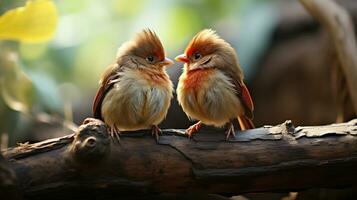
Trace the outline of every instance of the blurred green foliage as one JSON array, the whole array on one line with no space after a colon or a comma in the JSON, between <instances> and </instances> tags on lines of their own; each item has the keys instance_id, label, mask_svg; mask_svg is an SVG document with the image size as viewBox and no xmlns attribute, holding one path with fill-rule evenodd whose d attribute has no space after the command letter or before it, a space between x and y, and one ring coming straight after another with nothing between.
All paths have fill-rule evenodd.
<instances>
[{"instance_id":1,"label":"blurred green foliage","mask_svg":"<svg viewBox=\"0 0 357 200\"><path fill-rule=\"evenodd\" d=\"M144 28L148 27L156 31L161 39L169 57L173 57L182 52L190 39L195 33L204 28L212 28L233 45L243 57L240 58L245 71L253 71L254 62L261 51L268 46L268 39L276 20L274 6L275 1L261 0L130 0L54 0L59 17L56 33L53 39L47 42L33 44L22 42L0 41L0 71L4 87L1 88L2 100L0 104L0 113L2 117L13 110L8 109L30 113L34 116L41 112L56 113L71 120L71 115L67 110L72 110L70 106L86 106L85 110L90 111L90 103L97 87L99 78L105 67L114 62L117 49L123 42L131 38L137 32ZM26 4L25 0L0 0L0 15L8 10ZM0 124L0 132L10 132L14 129L7 128L4 131L4 124ZM17 107L15 102L22 102L27 108ZM10 124L17 125L16 120L12 119Z\"/></svg>"}]
</instances>

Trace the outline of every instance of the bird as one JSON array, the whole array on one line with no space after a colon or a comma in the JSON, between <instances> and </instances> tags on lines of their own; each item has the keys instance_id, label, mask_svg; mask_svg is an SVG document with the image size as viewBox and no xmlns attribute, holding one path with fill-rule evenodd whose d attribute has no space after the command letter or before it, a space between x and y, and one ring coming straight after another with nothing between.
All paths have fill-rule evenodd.
<instances>
[{"instance_id":1,"label":"bird","mask_svg":"<svg viewBox=\"0 0 357 200\"><path fill-rule=\"evenodd\" d=\"M151 128L152 134L158 138L161 131L158 125L165 118L168 111L173 94L173 85L166 71L166 66L172 65L173 61L166 57L163 46L159 38L155 32L149 29L145 29L140 32L132 39L122 44L118 49L115 62L106 68L99 82L99 86L93 102L92 110L94 117L103 121L109 126L109 132L112 137L120 141L120 135L121 131L132 131Z\"/></svg>"},{"instance_id":2,"label":"bird","mask_svg":"<svg viewBox=\"0 0 357 200\"><path fill-rule=\"evenodd\" d=\"M231 134L235 136L234 126L232 122L237 117L241 130L254 129L253 116L254 105L250 94L246 86L243 81L244 75L239 63L237 54L232 46L211 29L204 29L195 35L188 45L183 54L176 57L176 60L184 63L183 72L180 76L176 92L178 101L186 115L191 119L199 120L198 122L186 129L186 133L191 138L194 133L198 132L203 124L221 127L227 125L226 138L228 140Z\"/></svg>"}]
</instances>

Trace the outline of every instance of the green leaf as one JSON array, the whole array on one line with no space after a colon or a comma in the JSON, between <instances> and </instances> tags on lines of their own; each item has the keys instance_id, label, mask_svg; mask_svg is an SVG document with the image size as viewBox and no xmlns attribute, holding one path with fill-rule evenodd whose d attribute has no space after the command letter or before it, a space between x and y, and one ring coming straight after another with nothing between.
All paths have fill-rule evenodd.
<instances>
[{"instance_id":1,"label":"green leaf","mask_svg":"<svg viewBox=\"0 0 357 200\"><path fill-rule=\"evenodd\" d=\"M31 80L20 68L17 58L17 54L13 53L8 53L6 57L8 62L3 62L7 64L7 66L3 66L3 74L1 74L0 81L1 94L6 105L12 109L21 112L25 113L29 113L33 104L34 94L35 91Z\"/></svg>"}]
</instances>

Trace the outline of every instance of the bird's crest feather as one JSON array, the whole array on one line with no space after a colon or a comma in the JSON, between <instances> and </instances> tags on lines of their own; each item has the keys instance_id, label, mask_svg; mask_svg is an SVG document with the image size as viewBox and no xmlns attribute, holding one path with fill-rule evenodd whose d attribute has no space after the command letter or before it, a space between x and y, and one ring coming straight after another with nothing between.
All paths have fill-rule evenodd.
<instances>
[{"instance_id":1,"label":"bird's crest feather","mask_svg":"<svg viewBox=\"0 0 357 200\"><path fill-rule=\"evenodd\" d=\"M163 46L160 40L154 31L153 31L149 29L145 29L138 33L137 33L135 37L130 41L122 45L118 50L117 56L118 58L125 55L134 55L139 56L144 58L150 55L156 56L159 60L163 60L165 58L165 54Z\"/></svg>"},{"instance_id":2,"label":"bird's crest feather","mask_svg":"<svg viewBox=\"0 0 357 200\"><path fill-rule=\"evenodd\" d=\"M185 51L186 56L189 57L198 51L202 54L205 55L210 54L217 50L221 47L226 46L230 46L229 44L219 37L216 33L216 32L211 29L204 29L195 35L193 39L190 42L188 46Z\"/></svg>"}]
</instances>

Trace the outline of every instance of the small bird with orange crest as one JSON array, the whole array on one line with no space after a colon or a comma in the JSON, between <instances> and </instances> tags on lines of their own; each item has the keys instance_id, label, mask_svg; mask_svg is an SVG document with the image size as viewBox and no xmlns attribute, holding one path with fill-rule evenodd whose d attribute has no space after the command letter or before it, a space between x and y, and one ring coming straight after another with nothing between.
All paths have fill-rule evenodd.
<instances>
[{"instance_id":1,"label":"small bird with orange crest","mask_svg":"<svg viewBox=\"0 0 357 200\"><path fill-rule=\"evenodd\" d=\"M235 135L234 126L231 121L237 117L241 130L251 129L255 127L252 121L254 108L252 99L248 90L243 81L243 72L239 64L237 54L230 44L218 36L215 32L210 29L205 29L197 34L190 42L183 55L176 56L176 60L180 61L185 63L182 75L180 76L177 91L178 101L189 118L199 120L198 122L187 129L186 132L190 137L199 130L202 124L210 125L221 127L227 124L226 139L231 135Z\"/></svg>"},{"instance_id":2,"label":"small bird with orange crest","mask_svg":"<svg viewBox=\"0 0 357 200\"><path fill-rule=\"evenodd\" d=\"M100 86L95 97L92 110L94 117L103 120L110 128L110 132L113 137L119 139L120 131L129 131L152 128L152 134L157 136L161 131L158 125L166 116L173 94L173 87L168 75L165 70L165 66L173 65L173 61L165 57L163 45L157 35L149 29L146 29L136 35L134 39L123 44L118 51L115 63L108 67L102 76L100 82Z\"/></svg>"}]
</instances>

